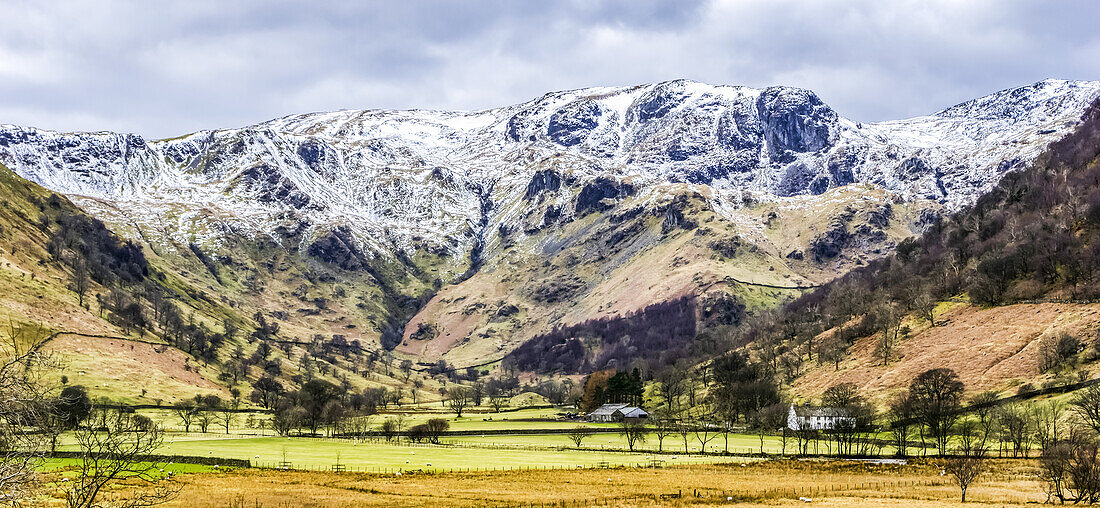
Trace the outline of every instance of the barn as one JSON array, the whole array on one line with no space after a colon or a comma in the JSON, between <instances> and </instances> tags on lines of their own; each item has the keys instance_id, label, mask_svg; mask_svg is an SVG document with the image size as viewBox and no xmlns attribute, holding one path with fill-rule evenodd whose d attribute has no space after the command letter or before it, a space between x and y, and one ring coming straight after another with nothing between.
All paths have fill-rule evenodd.
<instances>
[{"instance_id":1,"label":"barn","mask_svg":"<svg viewBox=\"0 0 1100 508\"><path fill-rule=\"evenodd\" d=\"M636 420L648 418L648 413L641 408L628 405L629 404L605 404L591 412L586 416L586 420L590 422L608 423L619 422L625 420Z\"/></svg>"}]
</instances>

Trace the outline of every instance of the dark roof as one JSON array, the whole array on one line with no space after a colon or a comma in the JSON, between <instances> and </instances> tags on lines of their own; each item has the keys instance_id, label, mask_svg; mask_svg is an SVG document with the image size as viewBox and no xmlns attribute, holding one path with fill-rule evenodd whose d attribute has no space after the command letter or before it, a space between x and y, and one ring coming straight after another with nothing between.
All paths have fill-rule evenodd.
<instances>
[{"instance_id":1,"label":"dark roof","mask_svg":"<svg viewBox=\"0 0 1100 508\"><path fill-rule=\"evenodd\" d=\"M610 416L616 411L628 407L628 404L605 404L589 413L588 416Z\"/></svg>"}]
</instances>

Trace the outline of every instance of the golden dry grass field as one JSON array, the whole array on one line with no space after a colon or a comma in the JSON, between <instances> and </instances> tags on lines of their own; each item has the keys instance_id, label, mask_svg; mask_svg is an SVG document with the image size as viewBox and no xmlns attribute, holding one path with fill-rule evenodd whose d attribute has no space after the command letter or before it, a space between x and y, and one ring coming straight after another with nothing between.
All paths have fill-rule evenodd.
<instances>
[{"instance_id":1,"label":"golden dry grass field","mask_svg":"<svg viewBox=\"0 0 1100 508\"><path fill-rule=\"evenodd\" d=\"M742 464L685 466L672 468L633 468L466 473L383 475L343 473L291 472L253 469L184 475L182 494L166 506L194 508L206 507L361 506L454 506L458 507L509 506L802 506L807 504L825 506L960 506L958 489L940 471L932 458L900 466L857 463L785 460ZM1023 461L993 461L991 471L970 488L967 506L1011 506L1040 503L1045 499L1032 475L1034 464Z\"/></svg>"}]
</instances>

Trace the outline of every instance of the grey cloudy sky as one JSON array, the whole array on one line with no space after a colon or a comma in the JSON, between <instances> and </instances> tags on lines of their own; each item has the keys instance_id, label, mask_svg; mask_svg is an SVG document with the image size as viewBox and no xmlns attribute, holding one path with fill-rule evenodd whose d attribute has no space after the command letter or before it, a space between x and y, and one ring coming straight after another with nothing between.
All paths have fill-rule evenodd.
<instances>
[{"instance_id":1,"label":"grey cloudy sky","mask_svg":"<svg viewBox=\"0 0 1100 508\"><path fill-rule=\"evenodd\" d=\"M718 84L787 85L811 88L844 116L869 122L925 114L986 93L1047 78L1100 80L1099 1L867 1L827 2L775 0L717 1L420 1L354 2L216 1L0 1L0 122L56 129L133 131L155 139L207 128L237 127L292 113L349 108L401 108L480 109L525 101L548 91L602 85L627 85L683 78Z\"/></svg>"}]
</instances>

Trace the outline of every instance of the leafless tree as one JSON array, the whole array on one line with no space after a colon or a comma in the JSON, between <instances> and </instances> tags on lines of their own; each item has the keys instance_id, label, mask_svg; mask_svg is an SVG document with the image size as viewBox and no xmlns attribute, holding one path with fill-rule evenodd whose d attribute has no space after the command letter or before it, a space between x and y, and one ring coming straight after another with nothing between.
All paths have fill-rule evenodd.
<instances>
[{"instance_id":1,"label":"leafless tree","mask_svg":"<svg viewBox=\"0 0 1100 508\"><path fill-rule=\"evenodd\" d=\"M679 400L685 391L686 377L686 373L681 369L670 366L657 372L656 381L661 395L665 400L666 406L672 412L679 410Z\"/></svg>"},{"instance_id":2,"label":"leafless tree","mask_svg":"<svg viewBox=\"0 0 1100 508\"><path fill-rule=\"evenodd\" d=\"M576 447L580 448L583 440L591 436L593 432L591 428L583 425L579 425L571 429L567 434L568 438L573 441Z\"/></svg>"},{"instance_id":3,"label":"leafless tree","mask_svg":"<svg viewBox=\"0 0 1100 508\"><path fill-rule=\"evenodd\" d=\"M104 428L91 428L83 427L76 430L73 436L80 450L77 468L78 474L70 481L60 483L61 494L70 508L81 508L108 505L128 508L158 505L172 499L179 493L180 486L171 479L171 475L162 473L164 465L150 458L162 445L163 431L146 417L113 410ZM140 485L125 491L110 489L109 485L123 483Z\"/></svg>"},{"instance_id":4,"label":"leafless tree","mask_svg":"<svg viewBox=\"0 0 1100 508\"><path fill-rule=\"evenodd\" d=\"M1078 392L1071 402L1072 410L1080 419L1091 427L1096 433L1100 434L1100 384L1094 384Z\"/></svg>"},{"instance_id":5,"label":"leafless tree","mask_svg":"<svg viewBox=\"0 0 1100 508\"><path fill-rule=\"evenodd\" d=\"M183 425L186 432L190 432L190 427L199 411L198 409L192 400L182 400L173 407L173 410Z\"/></svg>"},{"instance_id":6,"label":"leafless tree","mask_svg":"<svg viewBox=\"0 0 1100 508\"><path fill-rule=\"evenodd\" d=\"M958 432L957 436L959 443L957 456L945 459L944 469L961 489L961 502L965 503L967 491L970 485L986 472L988 468L986 453L986 445L983 433L974 421L964 421L958 425Z\"/></svg>"},{"instance_id":7,"label":"leafless tree","mask_svg":"<svg viewBox=\"0 0 1100 508\"><path fill-rule=\"evenodd\" d=\"M225 402L215 409L217 412L216 417L218 422L224 429L227 436L230 432L231 426L237 415L237 410L240 404L235 400L225 401Z\"/></svg>"},{"instance_id":8,"label":"leafless tree","mask_svg":"<svg viewBox=\"0 0 1100 508\"><path fill-rule=\"evenodd\" d=\"M1045 403L1036 403L1031 406L1032 418L1035 424L1035 437L1041 451L1061 439L1062 429L1061 421L1063 417L1064 409L1064 403L1055 400L1051 400Z\"/></svg>"},{"instance_id":9,"label":"leafless tree","mask_svg":"<svg viewBox=\"0 0 1100 508\"><path fill-rule=\"evenodd\" d=\"M659 451L663 451L663 440L668 437L676 433L676 428L674 419L665 411L661 411L654 414L652 418L653 428L653 432L658 441Z\"/></svg>"},{"instance_id":10,"label":"leafless tree","mask_svg":"<svg viewBox=\"0 0 1100 508\"><path fill-rule=\"evenodd\" d=\"M788 414L788 408L781 403L777 403L760 409L753 412L750 416L750 422L759 439L759 450L762 455L764 454L764 444L766 435L773 433L786 426Z\"/></svg>"},{"instance_id":11,"label":"leafless tree","mask_svg":"<svg viewBox=\"0 0 1100 508\"><path fill-rule=\"evenodd\" d=\"M448 405L453 412L455 412L457 417L461 417L463 412L470 402L469 389L457 386L456 386L446 391L446 396Z\"/></svg>"},{"instance_id":12,"label":"leafless tree","mask_svg":"<svg viewBox=\"0 0 1100 508\"><path fill-rule=\"evenodd\" d=\"M47 433L27 431L40 422L47 422L52 411L50 406L51 392L42 377L45 373L58 367L56 361L38 350L48 334L45 329L36 325L22 325L9 320L4 339L0 346L0 504L18 505L24 500L33 496L39 484L37 468L49 446Z\"/></svg>"},{"instance_id":13,"label":"leafless tree","mask_svg":"<svg viewBox=\"0 0 1100 508\"><path fill-rule=\"evenodd\" d=\"M897 455L903 457L907 455L909 441L913 434L913 423L914 413L908 393L902 392L890 401L888 408L885 414L886 421Z\"/></svg>"},{"instance_id":14,"label":"leafless tree","mask_svg":"<svg viewBox=\"0 0 1100 508\"><path fill-rule=\"evenodd\" d=\"M89 276L87 264L83 256L77 256L73 264L73 274L71 282L71 288L78 297L78 306L84 307L84 298L91 285L91 280Z\"/></svg>"},{"instance_id":15,"label":"leafless tree","mask_svg":"<svg viewBox=\"0 0 1100 508\"><path fill-rule=\"evenodd\" d=\"M937 302L928 289L922 285L922 286L915 290L911 296L911 302L913 307L921 316L929 321L930 326L936 327L935 317L935 313Z\"/></svg>"},{"instance_id":16,"label":"leafless tree","mask_svg":"<svg viewBox=\"0 0 1100 508\"><path fill-rule=\"evenodd\" d=\"M442 418L431 418L424 424L424 428L426 436L431 442L437 444L439 443L439 439L449 428L449 422Z\"/></svg>"},{"instance_id":17,"label":"leafless tree","mask_svg":"<svg viewBox=\"0 0 1100 508\"><path fill-rule=\"evenodd\" d=\"M1011 444L1013 457L1027 457L1030 452L1034 425L1032 418L1032 413L1018 404L1006 404L997 411L997 419L1000 423L1004 436L1004 440Z\"/></svg>"},{"instance_id":18,"label":"leafless tree","mask_svg":"<svg viewBox=\"0 0 1100 508\"><path fill-rule=\"evenodd\" d=\"M1044 487L1048 503L1057 498L1063 505L1067 500L1077 504L1092 504L1100 502L1100 447L1092 431L1079 424L1069 426L1066 438L1053 442L1043 449L1037 474Z\"/></svg>"},{"instance_id":19,"label":"leafless tree","mask_svg":"<svg viewBox=\"0 0 1100 508\"><path fill-rule=\"evenodd\" d=\"M624 419L620 424L620 433L626 440L630 451L633 451L636 444L646 442L647 427L644 423L637 421L633 421L630 419Z\"/></svg>"},{"instance_id":20,"label":"leafless tree","mask_svg":"<svg viewBox=\"0 0 1100 508\"><path fill-rule=\"evenodd\" d=\"M498 392L490 395L488 399L490 407L496 412L499 413L503 408L508 406L508 398L502 392Z\"/></svg>"},{"instance_id":21,"label":"leafless tree","mask_svg":"<svg viewBox=\"0 0 1100 508\"><path fill-rule=\"evenodd\" d=\"M877 357L882 359L884 365L888 365L901 338L901 333L904 314L898 307L896 303L891 302L881 304L876 310L876 323L877 327L882 333L877 342L875 353Z\"/></svg>"}]
</instances>

